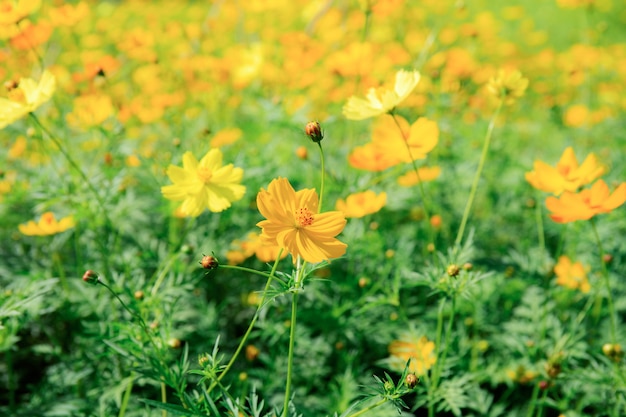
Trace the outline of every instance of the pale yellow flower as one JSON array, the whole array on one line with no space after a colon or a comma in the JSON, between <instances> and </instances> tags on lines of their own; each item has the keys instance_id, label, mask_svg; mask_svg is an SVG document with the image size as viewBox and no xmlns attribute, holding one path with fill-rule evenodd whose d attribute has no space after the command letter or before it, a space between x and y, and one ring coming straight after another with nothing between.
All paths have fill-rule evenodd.
<instances>
[{"instance_id":1,"label":"pale yellow flower","mask_svg":"<svg viewBox=\"0 0 626 417\"><path fill-rule=\"evenodd\" d=\"M389 363L392 368L400 371L404 369L406 362L410 359L409 371L421 376L436 363L435 346L434 342L428 340L426 336L417 337L412 335L407 335L401 340L396 340L390 343L388 350L390 354Z\"/></svg>"},{"instance_id":2,"label":"pale yellow flower","mask_svg":"<svg viewBox=\"0 0 626 417\"><path fill-rule=\"evenodd\" d=\"M346 118L352 120L361 120L387 113L394 109L400 103L414 90L420 79L420 73L417 71L409 71L401 70L396 73L395 84L393 90L385 89L378 90L374 88L370 88L365 99L353 96L349 98L347 103L343 106L343 113Z\"/></svg>"},{"instance_id":3,"label":"pale yellow flower","mask_svg":"<svg viewBox=\"0 0 626 417\"><path fill-rule=\"evenodd\" d=\"M1 129L27 115L49 100L54 92L56 87L55 77L46 69L42 75L39 83L29 78L24 78L20 79L18 86L10 92L10 99L4 98L0 98L0 129Z\"/></svg>"},{"instance_id":4,"label":"pale yellow flower","mask_svg":"<svg viewBox=\"0 0 626 417\"><path fill-rule=\"evenodd\" d=\"M167 170L167 175L174 184L162 187L161 190L165 198L176 201L183 201L178 211L185 216L197 217L207 208L213 212L220 212L231 206L231 202L241 199L245 192L245 186L240 184L243 176L243 170L230 164L222 166L222 152L218 149L211 149L199 162L190 151L183 154L183 168L171 164Z\"/></svg>"}]
</instances>

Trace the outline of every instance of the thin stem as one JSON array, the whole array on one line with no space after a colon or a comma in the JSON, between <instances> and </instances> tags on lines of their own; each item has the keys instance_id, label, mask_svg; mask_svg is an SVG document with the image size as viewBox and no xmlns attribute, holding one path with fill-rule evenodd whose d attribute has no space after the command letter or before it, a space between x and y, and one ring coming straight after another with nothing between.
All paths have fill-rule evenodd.
<instances>
[{"instance_id":1,"label":"thin stem","mask_svg":"<svg viewBox=\"0 0 626 417\"><path fill-rule=\"evenodd\" d=\"M533 390L532 395L529 406L526 416L528 417L532 417L534 415L535 407L538 398L539 390L539 385L540 384L536 383Z\"/></svg>"},{"instance_id":2,"label":"thin stem","mask_svg":"<svg viewBox=\"0 0 626 417\"><path fill-rule=\"evenodd\" d=\"M349 417L357 417L362 415L363 414L388 402L388 398L382 398L382 399L375 403L355 413L350 415Z\"/></svg>"},{"instance_id":3,"label":"thin stem","mask_svg":"<svg viewBox=\"0 0 626 417\"><path fill-rule=\"evenodd\" d=\"M177 253L169 259L168 263L165 266L161 271L155 282L151 291L151 296L155 296L163 281L164 280L167 273L171 268L175 260L179 257L179 253Z\"/></svg>"},{"instance_id":4,"label":"thin stem","mask_svg":"<svg viewBox=\"0 0 626 417\"><path fill-rule=\"evenodd\" d=\"M319 198L318 213L322 213L322 205L324 192L325 172L325 161L324 154L322 146L321 141L317 143L320 151L321 167L321 178L320 191Z\"/></svg>"},{"instance_id":5,"label":"thin stem","mask_svg":"<svg viewBox=\"0 0 626 417\"><path fill-rule=\"evenodd\" d=\"M408 139L398 121L396 118L396 114L391 110L390 114L399 130L402 137L412 164L413 169L417 176L419 188L422 200L422 206L428 227L429 233L429 243L434 243L434 231L432 226L430 222L430 217L425 190L419 172L417 165L413 156L409 145L407 141Z\"/></svg>"},{"instance_id":6,"label":"thin stem","mask_svg":"<svg viewBox=\"0 0 626 417\"><path fill-rule=\"evenodd\" d=\"M101 212L105 219L107 229L113 230L113 223L108 215L108 210L106 210L104 202L98 191L80 167L71 156L64 148L61 143L39 120L35 114L31 112L29 115L39 127L50 139L56 146L68 162L79 174L81 178L93 194L101 210ZM105 239L96 239L101 249L103 257L102 258L105 270L107 274L110 272L108 258L109 251L107 247Z\"/></svg>"},{"instance_id":7,"label":"thin stem","mask_svg":"<svg viewBox=\"0 0 626 417\"><path fill-rule=\"evenodd\" d=\"M607 293L607 300L609 311L610 320L611 328L610 327L611 335L611 341L614 345L617 341L616 332L616 323L615 312L612 295L608 272L604 258L604 252L601 240L596 226L595 219L592 217L590 221L591 226L596 239L599 251L600 258L600 262L602 266L602 274Z\"/></svg>"},{"instance_id":8,"label":"thin stem","mask_svg":"<svg viewBox=\"0 0 626 417\"><path fill-rule=\"evenodd\" d=\"M163 382L161 382L161 400L163 404L166 404L167 403L167 399L166 384ZM162 410L162 417L167 417L167 412L166 410Z\"/></svg>"},{"instance_id":9,"label":"thin stem","mask_svg":"<svg viewBox=\"0 0 626 417\"><path fill-rule=\"evenodd\" d=\"M281 249L278 254L270 273L264 289L262 298L252 319L234 354L233 355L227 365L216 380L214 380L208 389L207 394L211 392L221 381L231 368L241 351L255 325L260 313L260 311L264 305L272 281L275 277L275 273L283 250ZM247 268L242 268L240 267L232 269L240 269L247 270ZM220 266L224 268L228 266Z\"/></svg>"},{"instance_id":10,"label":"thin stem","mask_svg":"<svg viewBox=\"0 0 626 417\"><path fill-rule=\"evenodd\" d=\"M292 295L292 307L290 327L290 335L288 357L287 372L287 376L285 392L284 406L282 416L285 417L288 415L288 408L289 404L291 387L293 367L293 361L295 341L296 316L297 312L297 304L298 292L294 291Z\"/></svg>"},{"instance_id":11,"label":"thin stem","mask_svg":"<svg viewBox=\"0 0 626 417\"><path fill-rule=\"evenodd\" d=\"M477 190L482 171L484 167L488 152L492 135L495 125L496 120L499 114L503 104L503 99L500 99L497 107L489 123L478 167L475 173L469 197L467 201L461 223L455 242L455 247L460 247L465 229Z\"/></svg>"},{"instance_id":12,"label":"thin stem","mask_svg":"<svg viewBox=\"0 0 626 417\"><path fill-rule=\"evenodd\" d=\"M120 407L120 410L118 414L118 417L124 417L129 401L133 386L134 380L134 374L133 372L124 393Z\"/></svg>"},{"instance_id":13,"label":"thin stem","mask_svg":"<svg viewBox=\"0 0 626 417\"><path fill-rule=\"evenodd\" d=\"M537 226L538 237L538 241L542 256L545 251L545 236L543 220L541 204L536 199L535 206L535 218Z\"/></svg>"}]
</instances>

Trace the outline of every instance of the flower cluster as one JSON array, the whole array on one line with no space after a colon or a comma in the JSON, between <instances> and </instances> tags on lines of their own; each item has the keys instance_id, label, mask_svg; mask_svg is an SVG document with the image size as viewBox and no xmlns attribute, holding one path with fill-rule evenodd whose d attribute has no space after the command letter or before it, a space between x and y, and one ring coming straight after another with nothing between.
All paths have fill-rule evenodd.
<instances>
[{"instance_id":1,"label":"flower cluster","mask_svg":"<svg viewBox=\"0 0 626 417\"><path fill-rule=\"evenodd\" d=\"M626 202L626 182L621 183L612 193L604 180L597 178L607 171L599 162L593 153L588 156L580 166L572 148L567 147L556 166L553 167L541 161L535 161L533 171L526 173L526 180L536 189L555 194L546 199L546 205L550 213L551 219L558 223L566 223L581 220L587 220L598 214L609 213ZM597 181L588 189L579 189L593 182Z\"/></svg>"}]
</instances>

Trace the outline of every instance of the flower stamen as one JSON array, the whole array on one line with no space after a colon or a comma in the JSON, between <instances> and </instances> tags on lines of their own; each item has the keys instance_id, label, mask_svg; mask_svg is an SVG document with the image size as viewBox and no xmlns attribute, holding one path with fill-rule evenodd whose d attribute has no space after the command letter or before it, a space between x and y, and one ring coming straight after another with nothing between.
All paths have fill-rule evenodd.
<instances>
[{"instance_id":1,"label":"flower stamen","mask_svg":"<svg viewBox=\"0 0 626 417\"><path fill-rule=\"evenodd\" d=\"M307 207L303 207L298 209L297 208L295 215L297 223L297 227L301 228L303 227L310 226L313 222L313 214Z\"/></svg>"}]
</instances>

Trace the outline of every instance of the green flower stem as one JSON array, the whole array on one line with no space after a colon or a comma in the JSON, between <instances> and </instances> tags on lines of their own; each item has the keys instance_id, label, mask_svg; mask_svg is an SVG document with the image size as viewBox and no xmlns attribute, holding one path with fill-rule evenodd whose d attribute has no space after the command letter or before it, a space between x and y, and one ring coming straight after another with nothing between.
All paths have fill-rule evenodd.
<instances>
[{"instance_id":1,"label":"green flower stem","mask_svg":"<svg viewBox=\"0 0 626 417\"><path fill-rule=\"evenodd\" d=\"M443 350L441 350L442 342L443 310L446 300L445 298L442 298L438 314L437 337L437 341L436 348L438 352L437 357L437 362L435 366L432 378L432 384L433 390L436 389L446 360L452 335L452 329L455 316L456 303L454 294L451 299L452 303L452 307L445 332L443 344Z\"/></svg>"},{"instance_id":2,"label":"green flower stem","mask_svg":"<svg viewBox=\"0 0 626 417\"><path fill-rule=\"evenodd\" d=\"M596 239L599 251L600 258L600 262L602 266L602 275L606 289L607 295L607 300L609 311L610 321L611 341L614 345L617 341L616 332L616 320L611 287L610 284L608 270L606 264L604 260L604 252L601 240L595 223L595 219L592 217L590 221L591 226Z\"/></svg>"},{"instance_id":3,"label":"green flower stem","mask_svg":"<svg viewBox=\"0 0 626 417\"><path fill-rule=\"evenodd\" d=\"M287 417L288 413L288 409L291 392L291 387L293 368L293 361L295 341L296 316L297 312L297 305L298 291L294 291L292 294L292 307L290 327L290 335L288 355L287 374L285 393L283 413L282 412L282 417Z\"/></svg>"},{"instance_id":4,"label":"green flower stem","mask_svg":"<svg viewBox=\"0 0 626 417\"><path fill-rule=\"evenodd\" d=\"M68 284L66 276L61 259L61 257L58 251L55 251L52 255L53 262L56 267L58 271L59 276L59 280L65 294L69 294L70 290Z\"/></svg>"},{"instance_id":5,"label":"green flower stem","mask_svg":"<svg viewBox=\"0 0 626 417\"><path fill-rule=\"evenodd\" d=\"M396 120L396 115L392 110L389 114L391 115L402 136L404 140L403 141L406 147L409 156L411 160L412 166L417 176L419 188L422 200L422 205L424 213L428 227L429 235L429 243L434 243L434 230L430 222L430 217L425 190L419 172L418 168L407 141L408 138L405 135L397 119Z\"/></svg>"},{"instance_id":6,"label":"green flower stem","mask_svg":"<svg viewBox=\"0 0 626 417\"><path fill-rule=\"evenodd\" d=\"M461 223L455 242L456 248L460 247L463 237L465 229L477 190L482 171L484 167L490 145L492 135L495 125L495 123L503 105L504 100L500 99L497 107L489 123L478 167L475 173L469 197L466 204Z\"/></svg>"},{"instance_id":7,"label":"green flower stem","mask_svg":"<svg viewBox=\"0 0 626 417\"><path fill-rule=\"evenodd\" d=\"M80 167L71 156L64 148L61 143L39 120L35 114L31 112L29 115L44 133L48 136L71 166L75 169L93 194L101 210L101 212L105 219L107 229L113 230L113 224L108 214L108 210L106 210L104 202L98 191ZM102 251L104 268L107 274L110 272L108 258L109 251L106 246L106 239L97 239Z\"/></svg>"},{"instance_id":8,"label":"green flower stem","mask_svg":"<svg viewBox=\"0 0 626 417\"><path fill-rule=\"evenodd\" d=\"M320 151L321 169L321 181L319 198L318 213L322 213L322 205L324 192L325 172L325 161L324 154L322 146L321 141L317 143Z\"/></svg>"},{"instance_id":9,"label":"green flower stem","mask_svg":"<svg viewBox=\"0 0 626 417\"><path fill-rule=\"evenodd\" d=\"M217 379L212 382L207 391L207 394L211 392L221 381L231 368L241 351L255 325L260 313L260 311L264 306L268 291L270 287L272 280L276 278L275 273L282 254L282 248L278 254L271 271L267 277L268 279L266 283L261 301L246 331L235 352L226 366ZM220 266L223 267L229 267L232 269L238 269L263 275L267 275L258 271L248 270L248 268L229 266Z\"/></svg>"},{"instance_id":10,"label":"green flower stem","mask_svg":"<svg viewBox=\"0 0 626 417\"><path fill-rule=\"evenodd\" d=\"M170 257L170 258L165 266L161 271L155 282L151 291L151 296L155 296L163 282L167 273L168 273L172 266L174 262L178 258L180 254L178 253Z\"/></svg>"},{"instance_id":11,"label":"green flower stem","mask_svg":"<svg viewBox=\"0 0 626 417\"><path fill-rule=\"evenodd\" d=\"M545 251L545 236L543 220L542 209L541 205L538 199L536 199L535 206L535 218L537 226L538 237L538 241L542 256Z\"/></svg>"},{"instance_id":12,"label":"green flower stem","mask_svg":"<svg viewBox=\"0 0 626 417\"><path fill-rule=\"evenodd\" d=\"M383 398L377 402L355 413L350 415L349 417L357 417L362 415L373 409L374 409L384 404L389 401L389 399L385 397Z\"/></svg>"},{"instance_id":13,"label":"green flower stem","mask_svg":"<svg viewBox=\"0 0 626 417\"><path fill-rule=\"evenodd\" d=\"M535 383L526 416L528 417L532 417L534 414L539 392L539 384Z\"/></svg>"},{"instance_id":14,"label":"green flower stem","mask_svg":"<svg viewBox=\"0 0 626 417\"><path fill-rule=\"evenodd\" d=\"M163 404L166 404L167 402L167 397L166 384L163 382L161 382L161 400ZM167 412L164 408L164 410L162 410L162 417L167 417Z\"/></svg>"},{"instance_id":15,"label":"green flower stem","mask_svg":"<svg viewBox=\"0 0 626 417\"><path fill-rule=\"evenodd\" d=\"M123 396L118 415L118 417L124 417L128 404L132 390L135 376L134 377L134 372L133 372L126 388Z\"/></svg>"}]
</instances>

